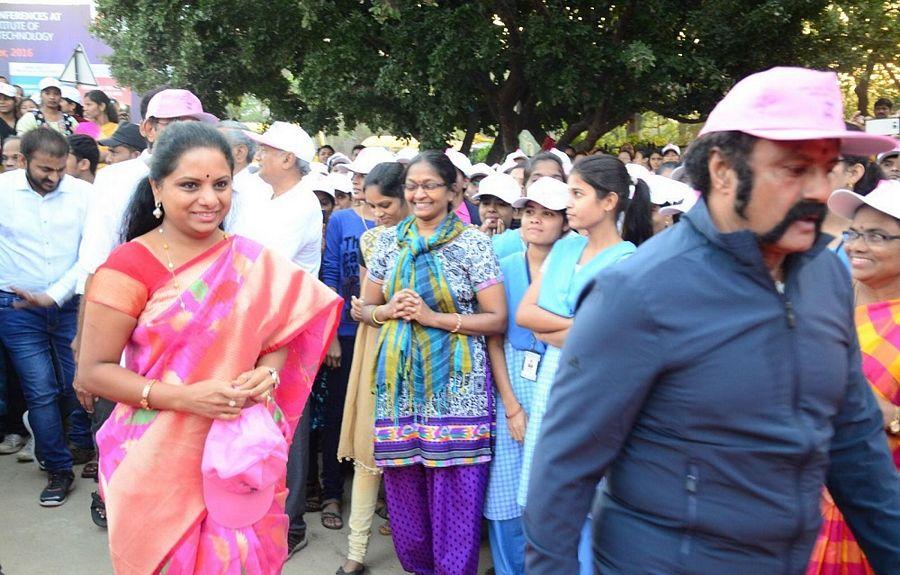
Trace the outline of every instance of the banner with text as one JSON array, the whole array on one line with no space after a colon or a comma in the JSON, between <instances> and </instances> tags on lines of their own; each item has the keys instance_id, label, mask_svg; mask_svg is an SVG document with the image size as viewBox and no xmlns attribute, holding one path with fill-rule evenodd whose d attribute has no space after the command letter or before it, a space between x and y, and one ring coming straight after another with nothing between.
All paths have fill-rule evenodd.
<instances>
[{"instance_id":1,"label":"banner with text","mask_svg":"<svg viewBox=\"0 0 900 575\"><path fill-rule=\"evenodd\" d=\"M77 86L82 94L93 89L101 89L119 102L131 105L132 93L126 88L120 87L110 75L109 66L104 63L105 57L111 53L111 49L91 34L89 28L91 24L91 6L87 4L31 4L8 2L0 2L0 75L6 76L12 84L21 85L28 96L36 93L40 79L47 76L58 77L71 57L77 45L82 44L99 86Z\"/></svg>"}]
</instances>

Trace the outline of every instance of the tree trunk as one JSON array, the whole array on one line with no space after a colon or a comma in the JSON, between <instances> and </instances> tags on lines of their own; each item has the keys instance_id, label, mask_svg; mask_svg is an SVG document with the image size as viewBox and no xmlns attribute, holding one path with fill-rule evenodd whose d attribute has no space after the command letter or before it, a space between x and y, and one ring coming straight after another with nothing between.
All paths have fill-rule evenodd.
<instances>
[{"instance_id":1,"label":"tree trunk","mask_svg":"<svg viewBox=\"0 0 900 575\"><path fill-rule=\"evenodd\" d=\"M478 115L477 110L472 110L469 115L466 133L460 147L460 152L468 156L475 137L478 131Z\"/></svg>"},{"instance_id":2,"label":"tree trunk","mask_svg":"<svg viewBox=\"0 0 900 575\"><path fill-rule=\"evenodd\" d=\"M500 133L498 131L498 135L495 139L485 159L485 163L489 165L500 162L504 156L504 147Z\"/></svg>"},{"instance_id":3,"label":"tree trunk","mask_svg":"<svg viewBox=\"0 0 900 575\"><path fill-rule=\"evenodd\" d=\"M584 117L569 125L561 136L557 142L557 147L563 149L567 146L583 132L589 127L590 122L587 117Z\"/></svg>"},{"instance_id":4,"label":"tree trunk","mask_svg":"<svg viewBox=\"0 0 900 575\"><path fill-rule=\"evenodd\" d=\"M866 65L862 74L857 80L857 84L855 89L855 93L858 99L858 109L864 115L868 115L869 102L868 101L868 92L871 76L873 72L875 61L874 51L867 56Z\"/></svg>"}]
</instances>

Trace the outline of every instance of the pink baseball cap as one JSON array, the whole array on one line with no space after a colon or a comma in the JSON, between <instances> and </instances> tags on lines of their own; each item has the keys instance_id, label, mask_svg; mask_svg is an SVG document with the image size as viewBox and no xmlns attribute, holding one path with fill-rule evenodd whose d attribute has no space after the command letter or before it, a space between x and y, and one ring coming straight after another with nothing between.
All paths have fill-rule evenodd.
<instances>
[{"instance_id":1,"label":"pink baseball cap","mask_svg":"<svg viewBox=\"0 0 900 575\"><path fill-rule=\"evenodd\" d=\"M204 112L202 105L198 97L188 90L178 89L165 89L153 96L148 104L146 117L162 119L184 117L192 117L202 122L209 123L218 123L218 118L211 114Z\"/></svg>"},{"instance_id":2,"label":"pink baseball cap","mask_svg":"<svg viewBox=\"0 0 900 575\"><path fill-rule=\"evenodd\" d=\"M100 126L90 121L86 121L84 122L80 122L73 133L87 135L96 140L99 140L101 136Z\"/></svg>"},{"instance_id":3,"label":"pink baseball cap","mask_svg":"<svg viewBox=\"0 0 900 575\"><path fill-rule=\"evenodd\" d=\"M238 419L231 421L216 420L212 424L205 443L201 467L203 486L203 494L209 516L224 527L241 528L249 526L263 518L271 507L276 487L286 472L288 445L282 433L263 404L257 404L242 411Z\"/></svg>"},{"instance_id":4,"label":"pink baseball cap","mask_svg":"<svg viewBox=\"0 0 900 575\"><path fill-rule=\"evenodd\" d=\"M746 77L737 83L714 108L699 135L728 131L740 131L760 138L777 141L793 141L827 139L839 139L842 154L866 156L891 149L894 144L890 137L846 130L843 115L843 104L836 73L793 67L776 67Z\"/></svg>"}]
</instances>

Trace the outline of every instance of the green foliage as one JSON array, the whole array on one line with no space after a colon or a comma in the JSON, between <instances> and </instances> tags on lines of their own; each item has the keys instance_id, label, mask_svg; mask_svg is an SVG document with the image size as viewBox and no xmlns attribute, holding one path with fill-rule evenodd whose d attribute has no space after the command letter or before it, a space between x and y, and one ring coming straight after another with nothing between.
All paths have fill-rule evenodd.
<instances>
[{"instance_id":1,"label":"green foliage","mask_svg":"<svg viewBox=\"0 0 900 575\"><path fill-rule=\"evenodd\" d=\"M166 0L97 0L96 32L116 50L110 61L117 78L139 90L165 83L192 88L216 114L251 94L276 118L299 121L310 131L367 124L374 131L416 137L424 147L442 146L458 132L497 134L493 157L516 146L516 135L526 128L538 139L562 125L560 144L581 140L584 148L637 112L652 111L671 118L702 117L739 77L782 63L858 69L871 49L897 53L899 17L874 30L870 23L883 21L893 0L743 0L570 0L465 1L461 0L273 0L264 4L247 0L197 0L189 3Z\"/></svg>"}]
</instances>

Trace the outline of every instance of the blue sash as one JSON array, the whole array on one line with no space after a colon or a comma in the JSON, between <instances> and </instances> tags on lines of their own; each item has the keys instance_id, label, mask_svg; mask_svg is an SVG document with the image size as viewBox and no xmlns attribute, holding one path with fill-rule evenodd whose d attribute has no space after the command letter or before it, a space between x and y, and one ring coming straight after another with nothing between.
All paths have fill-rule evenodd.
<instances>
[{"instance_id":1,"label":"blue sash","mask_svg":"<svg viewBox=\"0 0 900 575\"><path fill-rule=\"evenodd\" d=\"M538 300L539 307L562 317L573 317L578 298L585 287L601 270L633 254L636 248L631 242L623 241L600 252L589 262L576 271L576 267L588 243L587 238L579 235L570 235L556 242L549 255L545 271L542 275L542 285Z\"/></svg>"},{"instance_id":2,"label":"blue sash","mask_svg":"<svg viewBox=\"0 0 900 575\"><path fill-rule=\"evenodd\" d=\"M504 278L504 286L506 291L508 310L508 319L507 339L515 349L523 351L533 351L542 355L546 348L545 344L536 339L533 332L516 324L515 317L518 308L530 284L530 276L525 252L520 252L508 255L500 260L500 265Z\"/></svg>"}]
</instances>

